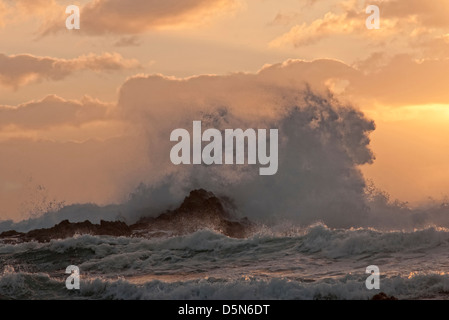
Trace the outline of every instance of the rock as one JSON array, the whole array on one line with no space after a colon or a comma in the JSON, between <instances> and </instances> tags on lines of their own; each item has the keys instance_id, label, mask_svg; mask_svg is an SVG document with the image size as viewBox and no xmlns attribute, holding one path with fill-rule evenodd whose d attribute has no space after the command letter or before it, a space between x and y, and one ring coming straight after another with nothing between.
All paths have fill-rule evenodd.
<instances>
[{"instance_id":1,"label":"rock","mask_svg":"<svg viewBox=\"0 0 449 320\"><path fill-rule=\"evenodd\" d=\"M36 229L28 232L29 233L21 233L14 231L8 231L0 234L0 239L12 240L11 238L22 241L29 241L48 242L53 239L62 239L72 237L77 234L105 235L116 236L130 236L132 233L130 228L123 222L109 222L101 221L100 225L94 224L86 220L86 221L78 223L72 223L67 220L65 220L51 228Z\"/></svg>"},{"instance_id":2,"label":"rock","mask_svg":"<svg viewBox=\"0 0 449 320\"><path fill-rule=\"evenodd\" d=\"M13 244L24 241L20 238L25 234L20 232L19 232L12 230L11 231L7 231L0 234L0 238L3 243L12 244Z\"/></svg>"},{"instance_id":3,"label":"rock","mask_svg":"<svg viewBox=\"0 0 449 320\"><path fill-rule=\"evenodd\" d=\"M11 231L6 231L0 234L0 237L17 237L23 235L23 233L15 231L16 230L9 230Z\"/></svg>"},{"instance_id":4,"label":"rock","mask_svg":"<svg viewBox=\"0 0 449 320\"><path fill-rule=\"evenodd\" d=\"M380 292L380 293L373 296L371 300L398 300L397 298L393 296L389 296L383 292Z\"/></svg>"},{"instance_id":5,"label":"rock","mask_svg":"<svg viewBox=\"0 0 449 320\"><path fill-rule=\"evenodd\" d=\"M214 194L203 189L191 191L189 195L184 200L180 207L172 211L169 211L156 218L142 218L136 224L129 226L138 234L142 234L164 230L169 232L174 235L188 234L199 230L208 228L228 236L238 238L246 237L247 232L251 229L252 225L248 219L233 220L230 213L224 207L233 207L229 200L217 198Z\"/></svg>"},{"instance_id":6,"label":"rock","mask_svg":"<svg viewBox=\"0 0 449 320\"><path fill-rule=\"evenodd\" d=\"M230 237L239 238L245 237L254 225L246 218L238 220L233 219L227 208L232 208L233 206L230 200L218 198L214 194L203 189L191 191L189 195L184 200L180 207L172 211L168 211L156 217L146 217L142 218L136 223L130 226L123 222L118 221L112 222L102 220L99 224L93 224L89 221L73 223L65 220L50 228L38 229L23 233L12 230L0 234L0 240L6 243L15 243L29 241L48 242L53 239L62 239L72 237L78 234L103 235L116 236L135 236L152 237L166 235L181 235L191 233L199 230L208 228L221 233Z\"/></svg>"}]
</instances>

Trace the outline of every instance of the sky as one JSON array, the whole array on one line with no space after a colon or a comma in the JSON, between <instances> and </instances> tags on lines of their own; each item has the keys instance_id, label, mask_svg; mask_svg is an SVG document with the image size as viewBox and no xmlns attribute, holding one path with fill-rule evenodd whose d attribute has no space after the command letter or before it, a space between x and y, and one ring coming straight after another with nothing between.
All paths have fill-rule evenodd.
<instances>
[{"instance_id":1,"label":"sky","mask_svg":"<svg viewBox=\"0 0 449 320\"><path fill-rule=\"evenodd\" d=\"M23 219L64 204L91 202L101 204L121 202L140 182L152 183L168 158L148 137L156 137L163 131L154 128L172 129L173 119L187 114L194 104L204 104L204 100L231 104L240 117L251 119L276 112L265 106L266 101L276 102L273 95L260 93L261 84L293 89L307 82L316 91L330 90L341 103L349 103L375 122L375 129L369 135L373 161L358 161L364 177L393 197L414 205L430 199L443 199L449 192L449 92L446 79L449 73L449 2L413 0L182 0L132 0L61 1L57 0L0 0L0 151L0 219ZM80 6L80 29L66 30L67 5ZM369 4L380 7L380 29L367 29L365 23L369 15L364 11ZM229 92L238 99L226 97Z\"/></svg>"}]
</instances>

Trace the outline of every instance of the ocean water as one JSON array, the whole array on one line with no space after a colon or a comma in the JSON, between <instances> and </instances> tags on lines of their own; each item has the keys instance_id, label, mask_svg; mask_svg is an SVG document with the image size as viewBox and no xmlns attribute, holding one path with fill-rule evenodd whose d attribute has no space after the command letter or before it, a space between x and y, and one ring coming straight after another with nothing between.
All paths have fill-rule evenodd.
<instances>
[{"instance_id":1,"label":"ocean water","mask_svg":"<svg viewBox=\"0 0 449 320\"><path fill-rule=\"evenodd\" d=\"M437 228L408 231L380 231L368 228L346 229L331 229L319 223L303 229L263 228L247 239L233 239L209 230L203 230L184 236L149 239L84 235L62 240L54 240L48 243L0 244L0 297L4 299L368 299L381 291L401 299L449 299L449 230ZM368 290L364 284L368 275L365 271L368 265L378 265L381 275L380 290ZM65 285L66 277L65 270L68 265L77 265L80 270L80 290L68 290Z\"/></svg>"}]
</instances>

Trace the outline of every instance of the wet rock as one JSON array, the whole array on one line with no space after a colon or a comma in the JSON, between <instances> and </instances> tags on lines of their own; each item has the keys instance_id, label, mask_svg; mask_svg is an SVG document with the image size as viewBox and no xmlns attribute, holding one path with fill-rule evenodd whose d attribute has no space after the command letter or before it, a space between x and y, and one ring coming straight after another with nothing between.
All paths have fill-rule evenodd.
<instances>
[{"instance_id":1,"label":"wet rock","mask_svg":"<svg viewBox=\"0 0 449 320\"><path fill-rule=\"evenodd\" d=\"M398 300L397 298L393 296L389 296L385 293L384 292L380 292L380 293L373 296L371 300Z\"/></svg>"},{"instance_id":2,"label":"wet rock","mask_svg":"<svg viewBox=\"0 0 449 320\"><path fill-rule=\"evenodd\" d=\"M118 236L130 236L132 233L130 228L123 222L118 221L116 222L109 222L101 221L100 225L90 223L92 222L87 221L76 223L72 223L67 220L66 219L53 227L32 230L26 233L20 233L12 230L0 234L0 239L10 240L6 242L12 242L12 238L18 242L30 241L47 242L53 239L62 239L72 237L77 234L103 235Z\"/></svg>"},{"instance_id":3,"label":"wet rock","mask_svg":"<svg viewBox=\"0 0 449 320\"><path fill-rule=\"evenodd\" d=\"M174 210L165 212L157 217L144 217L134 224L129 226L124 222L118 221L111 222L102 220L99 224L93 224L89 221L73 223L67 220L65 220L50 228L37 229L24 233L18 232L13 230L4 232L0 234L0 240L5 243L16 243L29 241L48 242L53 239L62 239L84 234L95 235L122 236L133 236L152 237L188 234L203 229L210 229L230 237L241 238L245 237L254 225L247 219L233 219L227 208L231 208L232 204L229 200L216 197L214 194L203 189L191 191L189 195L184 200L180 207Z\"/></svg>"},{"instance_id":4,"label":"wet rock","mask_svg":"<svg viewBox=\"0 0 449 320\"><path fill-rule=\"evenodd\" d=\"M226 208L232 207L232 204L226 199L217 198L214 194L203 189L191 191L189 195L184 200L180 207L172 211L168 211L156 218L142 218L136 224L129 226L138 234L145 234L164 230L174 235L188 234L199 230L208 228L215 231L231 237L240 238L245 237L253 224L246 218L237 220L232 218L230 213Z\"/></svg>"}]
</instances>

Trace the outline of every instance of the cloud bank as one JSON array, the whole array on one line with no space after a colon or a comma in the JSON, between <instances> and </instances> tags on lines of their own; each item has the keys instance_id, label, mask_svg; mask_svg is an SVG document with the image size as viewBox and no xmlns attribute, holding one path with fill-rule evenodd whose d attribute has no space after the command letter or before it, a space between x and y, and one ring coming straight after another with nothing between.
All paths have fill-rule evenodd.
<instances>
[{"instance_id":1,"label":"cloud bank","mask_svg":"<svg viewBox=\"0 0 449 320\"><path fill-rule=\"evenodd\" d=\"M47 129L56 126L67 125L76 126L97 120L103 120L107 118L111 106L88 97L83 98L81 101L69 101L54 95L50 95L39 101L29 102L16 107L6 106L0 106L0 130L10 126L16 126L19 130L34 129Z\"/></svg>"},{"instance_id":2,"label":"cloud bank","mask_svg":"<svg viewBox=\"0 0 449 320\"><path fill-rule=\"evenodd\" d=\"M240 6L240 1L236 0L182 0L184 1L170 0L161 1L155 0L134 0L132 4L119 0L97 0L86 5L81 9L82 25L81 32L93 35L116 34L122 35L127 34L139 34L150 30L161 29L171 29L175 28L201 25L211 19L229 12L233 11ZM62 31L61 24L55 21L46 26L43 32L44 35Z\"/></svg>"},{"instance_id":3,"label":"cloud bank","mask_svg":"<svg viewBox=\"0 0 449 320\"><path fill-rule=\"evenodd\" d=\"M271 41L270 46L274 47L293 46L298 48L315 44L328 38L341 36L354 38L367 44L367 48L374 47L382 48L387 44L392 47L406 40L404 44L407 50L419 48L420 50L444 46L446 52L449 45L444 39L449 22L449 3L444 1L396 0L350 0L342 2L335 3L332 11L327 12L308 23L298 23L289 30ZM369 16L365 11L368 5L377 5L380 9L380 30L366 30L365 21ZM431 49L426 51L430 53Z\"/></svg>"},{"instance_id":4,"label":"cloud bank","mask_svg":"<svg viewBox=\"0 0 449 320\"><path fill-rule=\"evenodd\" d=\"M0 83L5 86L16 88L34 82L45 80L57 81L63 79L77 71L88 70L97 72L102 71L115 71L127 69L138 68L140 65L136 59L125 59L120 54L114 53L104 53L100 55L92 54L83 55L73 59L62 59L50 57L41 57L28 54L10 55L0 54Z\"/></svg>"}]
</instances>

